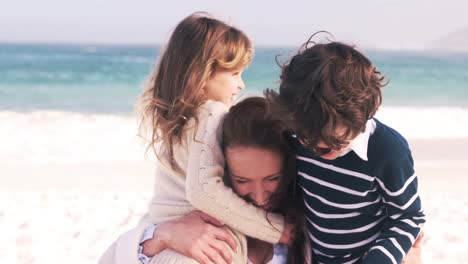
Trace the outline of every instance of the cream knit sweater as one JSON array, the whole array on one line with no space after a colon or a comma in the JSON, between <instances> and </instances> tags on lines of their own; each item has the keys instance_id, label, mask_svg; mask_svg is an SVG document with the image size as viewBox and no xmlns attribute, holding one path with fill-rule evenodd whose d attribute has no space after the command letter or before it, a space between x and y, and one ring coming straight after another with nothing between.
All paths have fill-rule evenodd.
<instances>
[{"instance_id":1,"label":"cream knit sweater","mask_svg":"<svg viewBox=\"0 0 468 264\"><path fill-rule=\"evenodd\" d=\"M284 223L282 215L269 214L267 220L265 211L246 202L236 194L230 188L225 186L222 179L224 172L225 163L220 143L221 132L220 125L228 109L225 105L219 102L208 101L200 107L198 115L199 121L198 128L195 128L195 120L189 120L187 129L181 145L173 147L174 159L182 173L178 173L170 168L169 156L167 152L161 151L155 177L154 194L149 205L150 222L159 223L186 214L197 209L203 211L229 226L248 236L272 243L277 243L282 233Z\"/></svg>"},{"instance_id":2,"label":"cream knit sweater","mask_svg":"<svg viewBox=\"0 0 468 264\"><path fill-rule=\"evenodd\" d=\"M199 123L198 128L195 132L194 120L189 120L188 129L181 146L174 147L174 158L183 173L177 173L169 167L169 155L162 151L157 165L154 188L154 194L149 206L149 211L135 228L124 233L106 250L99 260L99 264L126 264L131 263L140 264L137 254L140 241L145 229L152 225L183 215L197 209L204 211L234 229L246 235L272 243L278 242L284 226L284 221L282 215L269 214L267 219L264 211L246 202L223 184L222 178L224 171L224 159L220 144L220 124L228 108L222 103L207 101L199 110ZM171 254L158 257L159 263L186 263L182 260L176 261ZM240 261L235 263L244 263L247 258L245 239L240 239L242 252L238 252Z\"/></svg>"}]
</instances>

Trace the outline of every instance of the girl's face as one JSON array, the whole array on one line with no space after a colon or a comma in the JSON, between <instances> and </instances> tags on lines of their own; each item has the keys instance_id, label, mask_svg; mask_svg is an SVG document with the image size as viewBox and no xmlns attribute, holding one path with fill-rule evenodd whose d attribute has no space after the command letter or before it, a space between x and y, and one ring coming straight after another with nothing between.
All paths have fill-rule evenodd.
<instances>
[{"instance_id":1,"label":"girl's face","mask_svg":"<svg viewBox=\"0 0 468 264\"><path fill-rule=\"evenodd\" d=\"M229 175L234 191L240 196L259 207L266 209L271 209L270 198L278 189L282 171L282 156L277 152L257 147L243 146L235 146L226 148L226 158Z\"/></svg>"},{"instance_id":2,"label":"girl's face","mask_svg":"<svg viewBox=\"0 0 468 264\"><path fill-rule=\"evenodd\" d=\"M220 70L222 69L215 70L206 82L204 87L204 91L206 99L211 100L218 101L223 103L229 107L232 106L235 97L245 86L241 76L244 68L240 69L228 70Z\"/></svg>"}]
</instances>

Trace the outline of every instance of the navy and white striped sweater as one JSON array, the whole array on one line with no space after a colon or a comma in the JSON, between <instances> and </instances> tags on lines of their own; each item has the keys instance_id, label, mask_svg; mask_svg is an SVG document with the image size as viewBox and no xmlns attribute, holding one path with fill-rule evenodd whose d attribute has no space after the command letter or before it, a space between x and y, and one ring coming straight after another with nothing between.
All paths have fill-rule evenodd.
<instances>
[{"instance_id":1,"label":"navy and white striped sweater","mask_svg":"<svg viewBox=\"0 0 468 264\"><path fill-rule=\"evenodd\" d=\"M352 151L345 155L334 160L325 160L313 155L296 141L299 184L303 191L305 206L306 224L313 252L313 263L401 263L402 259L411 247L420 231L419 225L425 221L417 188L418 184L413 167L413 161L407 141L397 132L375 119L376 127L368 142L368 161L362 160Z\"/></svg>"}]
</instances>

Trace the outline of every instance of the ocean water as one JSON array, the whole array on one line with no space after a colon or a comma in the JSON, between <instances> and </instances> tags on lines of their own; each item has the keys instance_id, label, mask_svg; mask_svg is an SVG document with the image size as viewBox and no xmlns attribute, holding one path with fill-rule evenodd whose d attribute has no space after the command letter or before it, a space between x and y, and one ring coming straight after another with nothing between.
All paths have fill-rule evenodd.
<instances>
[{"instance_id":1,"label":"ocean water","mask_svg":"<svg viewBox=\"0 0 468 264\"><path fill-rule=\"evenodd\" d=\"M141 91L143 82L153 67L159 51L159 47L139 46L36 45L26 45L0 44L0 110L8 110L21 112L39 110L52 110L91 113L102 113L121 114L131 112L136 98ZM431 107L468 107L468 54L417 52L364 51L390 82L384 89L384 106ZM280 61L286 58L296 50L292 48L264 48L258 47L253 62L245 72L246 93L260 93L265 88L276 88L278 84L279 69L275 61L275 56L280 55Z\"/></svg>"},{"instance_id":2,"label":"ocean water","mask_svg":"<svg viewBox=\"0 0 468 264\"><path fill-rule=\"evenodd\" d=\"M135 101L142 90L143 84L154 65L159 50L158 46L49 45L0 44L0 145L0 158L20 160L129 160L141 158L141 150L136 144L137 124L133 109ZM390 82L384 89L384 102L377 115L380 120L396 128L407 138L455 138L468 136L468 54L431 52L364 51ZM257 47L253 62L243 75L247 87L243 92L243 96L260 94L266 88L277 88L280 69L275 61L275 56L280 55L279 60L284 60L295 52L296 48L267 48ZM102 148L106 151L95 151Z\"/></svg>"}]
</instances>

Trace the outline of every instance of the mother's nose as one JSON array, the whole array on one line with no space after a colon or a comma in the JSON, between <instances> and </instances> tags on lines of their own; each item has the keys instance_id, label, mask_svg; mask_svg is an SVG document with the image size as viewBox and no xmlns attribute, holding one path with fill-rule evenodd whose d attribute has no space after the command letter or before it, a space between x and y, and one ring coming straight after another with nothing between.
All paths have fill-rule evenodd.
<instances>
[{"instance_id":1,"label":"mother's nose","mask_svg":"<svg viewBox=\"0 0 468 264\"><path fill-rule=\"evenodd\" d=\"M256 189L251 195L251 199L258 205L263 205L267 203L269 199L270 193L262 189Z\"/></svg>"}]
</instances>

